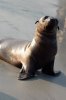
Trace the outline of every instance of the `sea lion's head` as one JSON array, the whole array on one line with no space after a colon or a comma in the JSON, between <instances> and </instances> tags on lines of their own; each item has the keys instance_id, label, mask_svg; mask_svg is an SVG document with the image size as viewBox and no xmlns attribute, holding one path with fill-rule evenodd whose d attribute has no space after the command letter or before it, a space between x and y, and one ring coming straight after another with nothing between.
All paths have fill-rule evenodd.
<instances>
[{"instance_id":1,"label":"sea lion's head","mask_svg":"<svg viewBox=\"0 0 66 100\"><path fill-rule=\"evenodd\" d=\"M57 32L57 29L59 29L58 23L58 19L53 17L47 16L41 18L39 18L41 19L35 22L36 26L36 31L39 33L43 33L41 34L47 33L48 35L53 34Z\"/></svg>"}]
</instances>

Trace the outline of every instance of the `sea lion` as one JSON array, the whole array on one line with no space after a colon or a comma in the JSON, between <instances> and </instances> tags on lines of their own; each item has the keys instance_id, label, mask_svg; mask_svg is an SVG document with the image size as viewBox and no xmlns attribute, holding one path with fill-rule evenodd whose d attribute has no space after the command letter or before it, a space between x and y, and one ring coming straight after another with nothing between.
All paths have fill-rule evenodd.
<instances>
[{"instance_id":1,"label":"sea lion","mask_svg":"<svg viewBox=\"0 0 66 100\"><path fill-rule=\"evenodd\" d=\"M42 69L42 73L44 73L50 75L55 76L60 74L60 72L55 73L54 70L54 64L55 56L57 52L57 38L56 40L57 29L59 29L58 24L58 20L56 18L48 16L46 16L41 18L34 24L36 24L35 35L32 41L32 42L23 41L11 38L5 39L0 40L0 58L11 64L16 65L20 65L21 67L20 73L19 74L19 78L17 79L24 80L29 79L35 76L35 74L38 69Z\"/></svg>"}]
</instances>

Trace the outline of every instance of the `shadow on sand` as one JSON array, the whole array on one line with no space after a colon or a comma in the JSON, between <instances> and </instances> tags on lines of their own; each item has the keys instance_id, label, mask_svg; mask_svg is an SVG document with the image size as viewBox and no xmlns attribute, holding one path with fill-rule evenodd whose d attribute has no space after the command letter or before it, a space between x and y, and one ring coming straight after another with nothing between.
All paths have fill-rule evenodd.
<instances>
[{"instance_id":1,"label":"shadow on sand","mask_svg":"<svg viewBox=\"0 0 66 100\"><path fill-rule=\"evenodd\" d=\"M4 93L2 92L0 92L0 100L17 100L17 99Z\"/></svg>"},{"instance_id":2,"label":"shadow on sand","mask_svg":"<svg viewBox=\"0 0 66 100\"><path fill-rule=\"evenodd\" d=\"M61 86L66 87L66 75L63 75L65 74L61 72L61 74L59 76L55 77L44 74L38 73L40 74L33 79L30 80L36 80L40 79L44 80L57 84Z\"/></svg>"}]
</instances>

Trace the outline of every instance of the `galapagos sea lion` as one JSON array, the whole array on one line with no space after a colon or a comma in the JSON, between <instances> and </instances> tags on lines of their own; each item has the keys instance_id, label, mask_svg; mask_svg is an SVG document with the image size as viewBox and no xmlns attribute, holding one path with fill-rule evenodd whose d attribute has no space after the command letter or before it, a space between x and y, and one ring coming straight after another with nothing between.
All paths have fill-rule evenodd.
<instances>
[{"instance_id":1,"label":"galapagos sea lion","mask_svg":"<svg viewBox=\"0 0 66 100\"><path fill-rule=\"evenodd\" d=\"M21 65L21 69L19 74L19 78L20 80L24 80L29 79L35 76L35 74L38 69L42 69L42 72L49 75L55 76L60 74L60 72L55 73L54 70L54 64L55 56L57 52L57 38L56 40L57 29L59 29L58 24L58 20L56 18L48 16L46 16L41 18L34 24L36 24L35 35L32 41L31 42L23 41L11 38L5 39L0 40L0 58L11 64L16 65Z\"/></svg>"}]
</instances>

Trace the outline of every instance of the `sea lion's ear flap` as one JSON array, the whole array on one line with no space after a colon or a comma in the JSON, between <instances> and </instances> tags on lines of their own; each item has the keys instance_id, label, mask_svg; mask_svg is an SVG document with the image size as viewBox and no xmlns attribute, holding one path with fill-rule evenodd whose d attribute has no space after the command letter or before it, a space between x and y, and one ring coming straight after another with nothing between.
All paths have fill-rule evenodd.
<instances>
[{"instance_id":1,"label":"sea lion's ear flap","mask_svg":"<svg viewBox=\"0 0 66 100\"><path fill-rule=\"evenodd\" d=\"M36 21L35 24L39 22L40 21Z\"/></svg>"},{"instance_id":2,"label":"sea lion's ear flap","mask_svg":"<svg viewBox=\"0 0 66 100\"><path fill-rule=\"evenodd\" d=\"M60 29L58 25L58 31Z\"/></svg>"}]
</instances>

